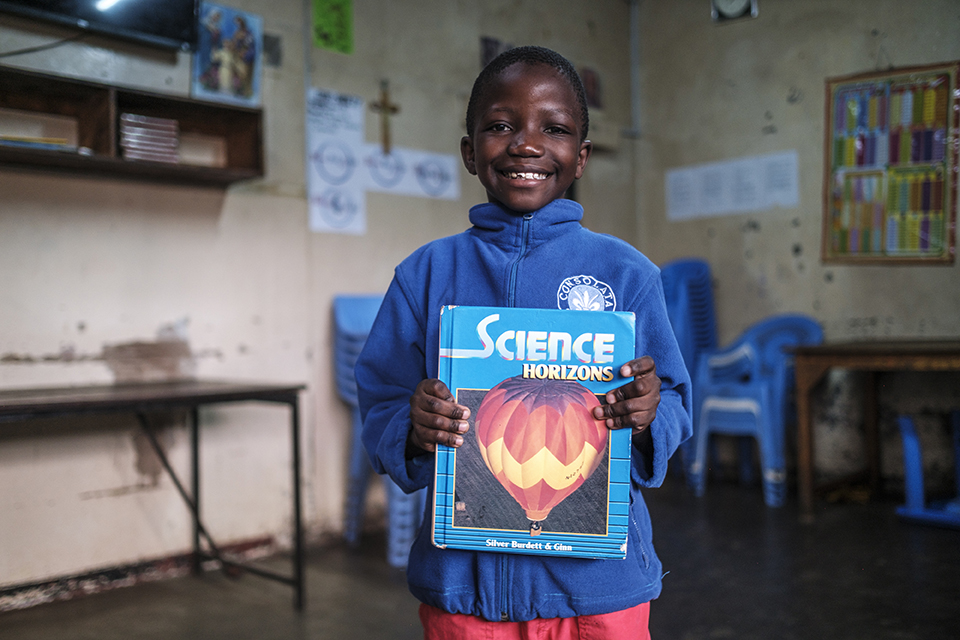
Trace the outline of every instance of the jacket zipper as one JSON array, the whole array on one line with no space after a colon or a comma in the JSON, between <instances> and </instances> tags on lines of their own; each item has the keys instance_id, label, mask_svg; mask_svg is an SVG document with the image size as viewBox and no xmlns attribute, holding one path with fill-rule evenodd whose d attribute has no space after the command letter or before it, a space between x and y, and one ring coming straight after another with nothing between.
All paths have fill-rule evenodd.
<instances>
[{"instance_id":1,"label":"jacket zipper","mask_svg":"<svg viewBox=\"0 0 960 640\"><path fill-rule=\"evenodd\" d=\"M523 216L520 233L520 245L518 255L511 266L508 288L508 294L507 307L516 307L516 293L517 275L520 263L524 257L527 248L531 222L533 215L528 213ZM508 572L508 554L502 554L500 565L501 569L500 596L501 621L509 621L509 612L508 593L509 589Z\"/></svg>"},{"instance_id":2,"label":"jacket zipper","mask_svg":"<svg viewBox=\"0 0 960 640\"><path fill-rule=\"evenodd\" d=\"M508 590L507 567L507 554L501 554L501 596L500 600L501 616L501 621L508 621L509 619L507 596Z\"/></svg>"},{"instance_id":3,"label":"jacket zipper","mask_svg":"<svg viewBox=\"0 0 960 640\"><path fill-rule=\"evenodd\" d=\"M533 215L528 213L524 215L521 224L519 253L512 265L510 274L508 292L508 307L516 307L516 286L517 274L520 263L524 257L527 246L531 223Z\"/></svg>"}]
</instances>

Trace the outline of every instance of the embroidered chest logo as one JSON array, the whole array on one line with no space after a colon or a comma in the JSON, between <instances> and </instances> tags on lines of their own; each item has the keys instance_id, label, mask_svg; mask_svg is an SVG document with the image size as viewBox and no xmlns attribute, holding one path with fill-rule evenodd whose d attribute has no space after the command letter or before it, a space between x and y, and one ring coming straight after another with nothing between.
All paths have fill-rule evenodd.
<instances>
[{"instance_id":1,"label":"embroidered chest logo","mask_svg":"<svg viewBox=\"0 0 960 640\"><path fill-rule=\"evenodd\" d=\"M560 285L557 296L558 309L589 310L612 311L616 310L616 299L613 289L607 284L589 275L579 275L564 279Z\"/></svg>"}]
</instances>

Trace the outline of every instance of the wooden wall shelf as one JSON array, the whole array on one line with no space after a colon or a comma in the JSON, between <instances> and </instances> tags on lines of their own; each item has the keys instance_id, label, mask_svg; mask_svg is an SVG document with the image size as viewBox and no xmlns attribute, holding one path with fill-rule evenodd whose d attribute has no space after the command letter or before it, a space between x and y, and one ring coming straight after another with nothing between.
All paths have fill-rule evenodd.
<instances>
[{"instance_id":1,"label":"wooden wall shelf","mask_svg":"<svg viewBox=\"0 0 960 640\"><path fill-rule=\"evenodd\" d=\"M0 66L0 107L30 114L64 116L76 121L77 147L88 149L89 153L8 146L0 143L0 166L23 169L65 171L77 174L224 187L234 182L263 176L263 133L262 110L199 101L167 95L119 88L106 85ZM222 142L223 166L203 166L195 164L130 160L123 158L120 147L119 115L126 112L177 120L182 136L197 135Z\"/></svg>"}]
</instances>

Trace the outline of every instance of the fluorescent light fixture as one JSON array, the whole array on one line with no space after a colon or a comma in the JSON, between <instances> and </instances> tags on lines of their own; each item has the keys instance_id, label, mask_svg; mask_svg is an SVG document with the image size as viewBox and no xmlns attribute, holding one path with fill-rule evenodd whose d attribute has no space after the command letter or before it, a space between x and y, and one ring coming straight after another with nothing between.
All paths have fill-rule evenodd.
<instances>
[{"instance_id":1,"label":"fluorescent light fixture","mask_svg":"<svg viewBox=\"0 0 960 640\"><path fill-rule=\"evenodd\" d=\"M100 11L105 11L111 8L122 0L97 0L99 1L95 4L95 8Z\"/></svg>"}]
</instances>

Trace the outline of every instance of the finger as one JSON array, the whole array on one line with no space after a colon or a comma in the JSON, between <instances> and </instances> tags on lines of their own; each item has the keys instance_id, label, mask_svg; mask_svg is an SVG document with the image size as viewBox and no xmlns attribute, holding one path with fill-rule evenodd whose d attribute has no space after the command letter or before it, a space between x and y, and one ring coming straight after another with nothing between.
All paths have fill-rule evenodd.
<instances>
[{"instance_id":1,"label":"finger","mask_svg":"<svg viewBox=\"0 0 960 640\"><path fill-rule=\"evenodd\" d=\"M656 383L642 393L635 393L631 391L630 397L624 397L623 388L617 390L611 394L621 398L617 401L602 405L594 408L594 417L599 420L604 420L608 428L615 429L623 428L628 426L634 428L647 426L655 417L660 398L658 379ZM637 383L630 383L627 387L631 387Z\"/></svg>"},{"instance_id":2,"label":"finger","mask_svg":"<svg viewBox=\"0 0 960 640\"><path fill-rule=\"evenodd\" d=\"M448 431L431 429L415 424L411 431L411 439L417 446L426 451L431 452L435 452L438 444L443 444L455 448L460 447L463 443L463 437L458 433ZM463 423L463 429L466 430L466 423Z\"/></svg>"},{"instance_id":3,"label":"finger","mask_svg":"<svg viewBox=\"0 0 960 640\"><path fill-rule=\"evenodd\" d=\"M467 406L460 405L452 401L446 401L432 396L423 395L414 397L411 403L413 412L415 411L421 414L433 416L450 421L464 421L468 419L470 415L470 410Z\"/></svg>"},{"instance_id":4,"label":"finger","mask_svg":"<svg viewBox=\"0 0 960 640\"><path fill-rule=\"evenodd\" d=\"M654 420L656 416L656 408L650 408L611 417L605 419L605 424L608 429L615 430L629 428L636 432L646 429Z\"/></svg>"},{"instance_id":5,"label":"finger","mask_svg":"<svg viewBox=\"0 0 960 640\"><path fill-rule=\"evenodd\" d=\"M451 418L436 412L425 411L416 407L411 410L411 421L414 428L418 427L426 431L446 432L453 434L463 434L468 430L469 424L466 419ZM469 414L469 410L464 407L458 407L463 410L457 413L465 413Z\"/></svg>"},{"instance_id":6,"label":"finger","mask_svg":"<svg viewBox=\"0 0 960 640\"><path fill-rule=\"evenodd\" d=\"M427 395L451 402L456 400L445 384L439 379L433 378L421 381L418 385L416 392L421 392Z\"/></svg>"},{"instance_id":7,"label":"finger","mask_svg":"<svg viewBox=\"0 0 960 640\"><path fill-rule=\"evenodd\" d=\"M630 361L621 366L620 372L621 376L625 378L645 376L656 372L655 361L649 356L644 356Z\"/></svg>"}]
</instances>

